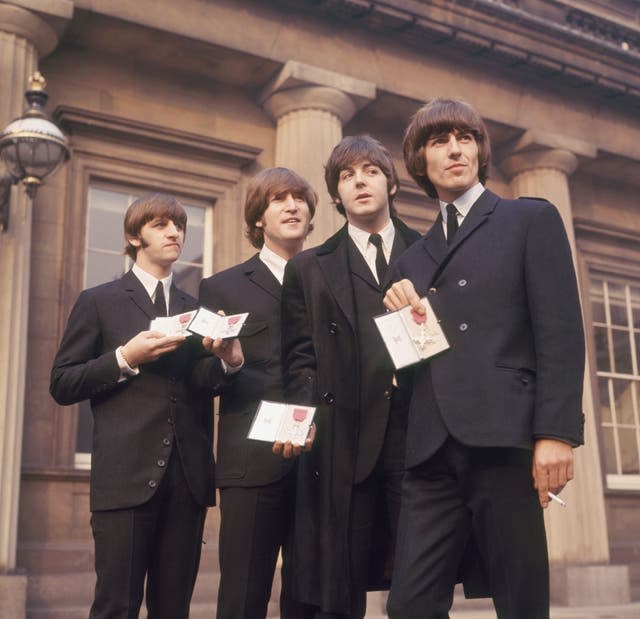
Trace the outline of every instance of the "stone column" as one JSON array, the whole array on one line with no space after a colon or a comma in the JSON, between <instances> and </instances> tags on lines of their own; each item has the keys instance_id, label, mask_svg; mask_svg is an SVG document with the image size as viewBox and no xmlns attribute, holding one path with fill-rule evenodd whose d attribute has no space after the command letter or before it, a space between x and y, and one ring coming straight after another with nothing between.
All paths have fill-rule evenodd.
<instances>
[{"instance_id":1,"label":"stone column","mask_svg":"<svg viewBox=\"0 0 640 619\"><path fill-rule=\"evenodd\" d=\"M0 233L0 281L4 282L0 301L0 374L0 615L5 619L12 619L25 616L26 576L15 573L24 405L29 299L32 204L21 187L13 187L10 198L10 218L8 230ZM29 77L37 67L38 56L49 54L59 42L56 27L72 15L73 4L67 0L51 0L41 11L35 12L21 6L21 2L14 0L11 4L0 2L0 82L3 86L0 101L0 130L22 113L25 105L24 96Z\"/></svg>"},{"instance_id":2,"label":"stone column","mask_svg":"<svg viewBox=\"0 0 640 619\"><path fill-rule=\"evenodd\" d=\"M324 179L324 165L332 149L342 139L342 126L351 119L358 110L375 98L375 84L289 60L281 71L262 93L261 98L264 108L277 124L275 165L288 167L296 171L309 181L319 195L319 201L314 220L314 230L307 241L308 246L318 244L334 232L344 223L344 219L335 209L326 190Z\"/></svg>"},{"instance_id":3,"label":"stone column","mask_svg":"<svg viewBox=\"0 0 640 619\"><path fill-rule=\"evenodd\" d=\"M575 478L561 493L567 504L566 509L551 503L545 514L550 560L553 568L552 597L557 603L573 604L604 603L621 603L629 601L629 580L626 566L604 566L609 560L609 548L596 420L591 385L591 375L587 359L583 399L583 411L585 415L585 445L575 450ZM578 156L595 157L595 150L588 145L574 140L563 141L561 137L533 135L529 132L517 144L509 156L502 162L501 169L509 179L514 196L526 196L546 198L558 208L566 228L575 264L576 249L571 200L568 178L578 166ZM582 303L588 302L588 298L583 296Z\"/></svg>"}]
</instances>

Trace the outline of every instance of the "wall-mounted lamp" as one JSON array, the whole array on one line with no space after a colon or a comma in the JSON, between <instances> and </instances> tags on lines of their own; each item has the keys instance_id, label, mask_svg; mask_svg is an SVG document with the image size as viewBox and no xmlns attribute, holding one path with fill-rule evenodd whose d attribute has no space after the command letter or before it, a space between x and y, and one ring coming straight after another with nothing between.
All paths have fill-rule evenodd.
<instances>
[{"instance_id":1,"label":"wall-mounted lamp","mask_svg":"<svg viewBox=\"0 0 640 619\"><path fill-rule=\"evenodd\" d=\"M21 181L25 186L27 194L33 199L42 180L56 169L61 163L69 158L69 151L66 139L58 127L47 118L44 109L48 96L45 91L46 82L37 70L30 79L29 89L24 93L29 107L23 115L10 123L0 134L0 156L6 165L7 173L0 178L0 228L4 231L8 230L10 194L11 186Z\"/></svg>"}]
</instances>

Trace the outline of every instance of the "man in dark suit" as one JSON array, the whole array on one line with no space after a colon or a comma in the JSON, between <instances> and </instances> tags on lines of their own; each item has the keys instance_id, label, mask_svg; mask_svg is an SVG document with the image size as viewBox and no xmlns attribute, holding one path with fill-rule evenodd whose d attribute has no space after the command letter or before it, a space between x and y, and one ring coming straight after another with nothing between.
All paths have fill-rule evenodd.
<instances>
[{"instance_id":1,"label":"man in dark suit","mask_svg":"<svg viewBox=\"0 0 640 619\"><path fill-rule=\"evenodd\" d=\"M149 619L186 619L198 568L206 507L214 504L214 465L212 451L212 394L224 375L218 360L206 352L212 350L234 368L243 362L239 341L224 342L207 338L172 336L149 330L150 321L157 316L178 314L197 308L197 301L172 284L171 267L182 251L187 221L185 210L173 196L148 193L128 208L125 220L126 253L136 261L134 267L120 279L82 292L72 311L52 369L50 391L58 404L69 405L90 398L94 422L90 492L91 523L95 546L96 589L90 619L130 619L138 616L147 577L146 600Z\"/></svg>"},{"instance_id":2,"label":"man in dark suit","mask_svg":"<svg viewBox=\"0 0 640 619\"><path fill-rule=\"evenodd\" d=\"M282 281L286 262L300 251L310 228L318 197L308 183L294 171L279 167L264 170L249 182L245 204L245 218L249 241L261 251L247 261L201 281L199 303L215 311L222 310L227 314L250 312L241 335L245 362L242 369L222 389L218 430L216 482L220 492L221 524L219 542L219 553L221 574L217 607L217 619L265 619L278 553L283 550L282 581L280 604L283 619L293 616L290 586L288 544L293 518L295 487L295 470L292 462L272 453L270 444L246 439L260 400L283 402L280 309Z\"/></svg>"},{"instance_id":3,"label":"man in dark suit","mask_svg":"<svg viewBox=\"0 0 640 619\"><path fill-rule=\"evenodd\" d=\"M299 460L293 569L298 599L307 605L307 617L362 619L366 610L366 591L388 587L391 550L398 512L406 417L406 395L396 384L392 367L372 317L383 312L383 292L389 281L389 267L419 235L397 219L392 202L399 183L390 155L380 143L368 136L345 137L334 149L325 167L326 184L339 212L346 216L347 224L321 246L300 253L286 265L282 299L283 363L286 397L289 402L319 406L315 418L317 431L312 451L302 454Z\"/></svg>"},{"instance_id":4,"label":"man in dark suit","mask_svg":"<svg viewBox=\"0 0 640 619\"><path fill-rule=\"evenodd\" d=\"M450 349L416 367L408 422L406 465L395 567L387 611L392 619L446 619L465 546L474 539L499 619L549 619L548 562L542 509L549 504L549 491L558 493L573 476L573 448L583 442L582 388L584 361L582 320L571 252L560 215L548 201L528 198L505 200L484 188L490 159L489 136L477 112L463 101L434 99L418 111L405 134L404 153L408 171L429 196L439 199L440 213L430 231L397 261L393 285L384 302L390 310L411 304L416 312L425 313L419 299L426 295L450 343Z\"/></svg>"}]
</instances>

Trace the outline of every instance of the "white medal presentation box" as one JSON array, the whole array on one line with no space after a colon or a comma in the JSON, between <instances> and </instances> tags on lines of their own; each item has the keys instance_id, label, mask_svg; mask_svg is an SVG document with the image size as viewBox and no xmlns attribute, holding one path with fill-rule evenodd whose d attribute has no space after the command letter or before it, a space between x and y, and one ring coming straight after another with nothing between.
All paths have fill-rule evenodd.
<instances>
[{"instance_id":1,"label":"white medal presentation box","mask_svg":"<svg viewBox=\"0 0 640 619\"><path fill-rule=\"evenodd\" d=\"M448 349L450 346L436 316L427 299L424 297L420 300L426 311L426 315L421 315L408 306L397 311L385 313L374 318L376 324L396 369L400 369L427 359Z\"/></svg>"},{"instance_id":2,"label":"white medal presentation box","mask_svg":"<svg viewBox=\"0 0 640 619\"><path fill-rule=\"evenodd\" d=\"M290 442L294 445L304 446L315 412L315 407L266 401L261 401L248 434L249 439L271 442Z\"/></svg>"}]
</instances>

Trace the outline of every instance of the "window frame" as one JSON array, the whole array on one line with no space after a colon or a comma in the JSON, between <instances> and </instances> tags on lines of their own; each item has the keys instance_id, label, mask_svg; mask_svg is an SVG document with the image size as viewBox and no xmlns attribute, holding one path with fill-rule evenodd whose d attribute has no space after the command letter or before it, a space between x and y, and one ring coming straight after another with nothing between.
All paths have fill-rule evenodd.
<instances>
[{"instance_id":1,"label":"window frame","mask_svg":"<svg viewBox=\"0 0 640 619\"><path fill-rule=\"evenodd\" d=\"M65 242L61 248L58 269L61 284L58 307L57 330L51 337L60 342L71 309L84 285L88 187L92 184L101 183L165 192L179 196L189 202L212 204L211 215L205 224L211 229L212 245L205 260L209 271L219 270L240 262L247 255L247 247L241 241L243 237L242 199L246 175L243 168L253 163L261 152L259 148L87 110L62 106L54 114L54 119L69 137L73 155L66 171L64 194L59 197L65 204L64 216ZM52 467L75 468L78 416L78 405L63 408L50 400L54 430L50 435Z\"/></svg>"},{"instance_id":2,"label":"window frame","mask_svg":"<svg viewBox=\"0 0 640 619\"><path fill-rule=\"evenodd\" d=\"M603 417L600 403L601 397L597 364L596 340L591 299L591 278L608 278L640 285L640 232L609 223L578 217L574 219L582 295L582 301L585 326L587 352L590 371L590 395L592 399L596 439L598 444L603 488L606 495L614 494L637 495L640 490L640 476L611 474L606 472L604 436L602 430Z\"/></svg>"}]
</instances>

